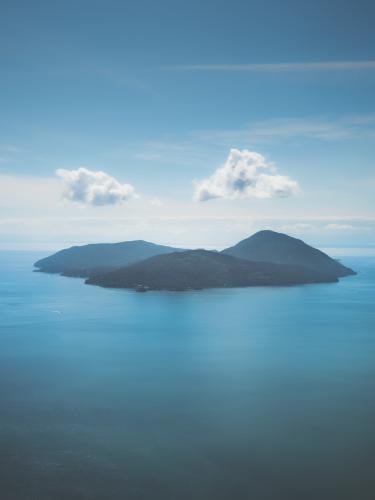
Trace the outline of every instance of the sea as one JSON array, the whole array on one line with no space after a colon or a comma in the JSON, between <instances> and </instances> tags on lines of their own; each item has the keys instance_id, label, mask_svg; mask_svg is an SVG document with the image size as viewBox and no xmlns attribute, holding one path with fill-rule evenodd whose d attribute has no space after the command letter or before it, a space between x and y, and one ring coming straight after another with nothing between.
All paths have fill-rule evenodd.
<instances>
[{"instance_id":1,"label":"sea","mask_svg":"<svg viewBox=\"0 0 375 500\"><path fill-rule=\"evenodd\" d=\"M344 257L341 261L359 273L333 284L192 291L138 293L127 290L114 290L85 285L83 279L33 272L33 262L45 255L39 252L0 252L0 500L335 500L375 500L375 257Z\"/></svg>"}]
</instances>

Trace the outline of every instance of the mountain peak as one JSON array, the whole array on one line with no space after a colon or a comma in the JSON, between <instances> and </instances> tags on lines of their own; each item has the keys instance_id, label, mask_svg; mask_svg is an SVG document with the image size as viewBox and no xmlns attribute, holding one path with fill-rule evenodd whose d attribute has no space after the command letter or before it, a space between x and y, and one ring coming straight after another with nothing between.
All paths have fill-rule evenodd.
<instances>
[{"instance_id":1,"label":"mountain peak","mask_svg":"<svg viewBox=\"0 0 375 500\"><path fill-rule=\"evenodd\" d=\"M271 262L280 264L297 265L321 272L330 272L339 277L354 274L352 270L344 266L321 251L305 243L301 240L288 235L270 230L262 230L247 238L241 241L232 247L223 250L223 253L248 260L255 261Z\"/></svg>"},{"instance_id":2,"label":"mountain peak","mask_svg":"<svg viewBox=\"0 0 375 500\"><path fill-rule=\"evenodd\" d=\"M286 234L281 232L277 232L272 230L267 229L265 230L261 230L255 233L244 240L242 241L257 239L282 239L289 240L299 241L303 241L299 239Z\"/></svg>"}]
</instances>

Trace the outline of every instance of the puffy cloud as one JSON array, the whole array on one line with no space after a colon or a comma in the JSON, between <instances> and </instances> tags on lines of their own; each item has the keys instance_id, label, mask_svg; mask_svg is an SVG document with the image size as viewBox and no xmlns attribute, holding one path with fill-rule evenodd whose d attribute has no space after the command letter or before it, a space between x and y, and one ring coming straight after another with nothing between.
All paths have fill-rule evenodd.
<instances>
[{"instance_id":1,"label":"puffy cloud","mask_svg":"<svg viewBox=\"0 0 375 500\"><path fill-rule=\"evenodd\" d=\"M216 198L234 199L239 198L261 198L286 197L299 193L299 188L298 183L286 176L281 176L276 173L276 168L264 158L261 154L247 150L231 149L226 162L220 167L209 177L197 183L196 182L195 197L196 201L205 201Z\"/></svg>"},{"instance_id":2,"label":"puffy cloud","mask_svg":"<svg viewBox=\"0 0 375 500\"><path fill-rule=\"evenodd\" d=\"M83 167L81 167L75 170L59 169L55 173L64 181L64 191L63 196L68 200L94 206L113 205L127 200L135 196L134 186L127 184L121 184L114 178L102 171L92 171Z\"/></svg>"}]
</instances>

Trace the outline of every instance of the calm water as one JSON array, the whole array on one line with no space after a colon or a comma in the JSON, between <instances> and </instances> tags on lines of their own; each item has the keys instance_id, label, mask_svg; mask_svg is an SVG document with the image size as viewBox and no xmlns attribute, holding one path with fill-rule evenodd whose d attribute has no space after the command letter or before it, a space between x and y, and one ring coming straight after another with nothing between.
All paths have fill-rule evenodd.
<instances>
[{"instance_id":1,"label":"calm water","mask_svg":"<svg viewBox=\"0 0 375 500\"><path fill-rule=\"evenodd\" d=\"M210 499L261 500L374 500L375 492L375 258L347 258L343 261L361 273L335 284L293 287L220 290L180 293L153 292L144 294L85 286L81 280L30 272L32 262L41 255L0 253L0 500L58 500L63 499L118 500L204 500Z\"/></svg>"}]
</instances>

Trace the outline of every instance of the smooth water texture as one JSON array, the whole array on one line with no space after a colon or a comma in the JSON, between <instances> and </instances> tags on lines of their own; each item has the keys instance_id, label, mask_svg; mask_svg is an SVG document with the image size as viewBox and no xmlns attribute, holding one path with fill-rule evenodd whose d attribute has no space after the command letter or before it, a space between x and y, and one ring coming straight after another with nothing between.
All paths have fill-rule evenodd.
<instances>
[{"instance_id":1,"label":"smooth water texture","mask_svg":"<svg viewBox=\"0 0 375 500\"><path fill-rule=\"evenodd\" d=\"M227 289L177 293L155 292L141 294L130 291L103 289L84 285L83 280L31 272L33 262L42 255L4 252L0 254L0 496L2 500L118 500L222 500L373 500L375 496L375 258L345 258L343 262L360 272L335 284L272 288Z\"/></svg>"}]
</instances>

